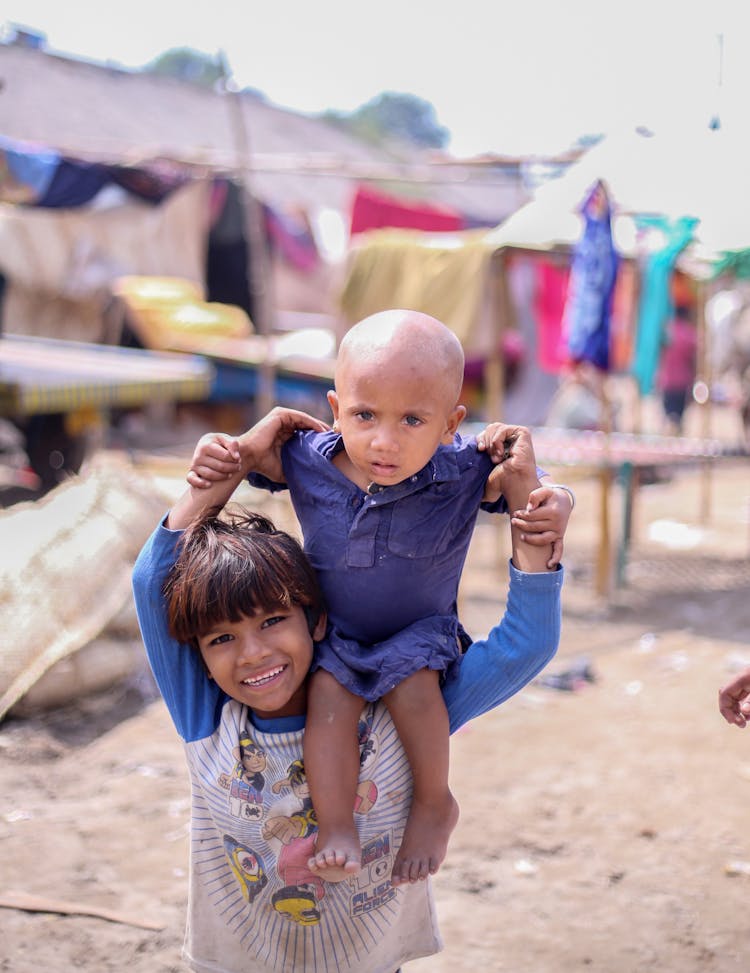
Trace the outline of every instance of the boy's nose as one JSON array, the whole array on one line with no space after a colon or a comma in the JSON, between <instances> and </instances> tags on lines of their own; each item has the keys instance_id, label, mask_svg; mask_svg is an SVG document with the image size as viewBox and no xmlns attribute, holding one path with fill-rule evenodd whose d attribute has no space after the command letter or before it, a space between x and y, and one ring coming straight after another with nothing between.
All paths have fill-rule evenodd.
<instances>
[{"instance_id":1,"label":"boy's nose","mask_svg":"<svg viewBox=\"0 0 750 973\"><path fill-rule=\"evenodd\" d=\"M240 653L240 659L244 662L256 662L262 659L269 654L269 649L264 640L254 635L246 635L242 642Z\"/></svg>"}]
</instances>

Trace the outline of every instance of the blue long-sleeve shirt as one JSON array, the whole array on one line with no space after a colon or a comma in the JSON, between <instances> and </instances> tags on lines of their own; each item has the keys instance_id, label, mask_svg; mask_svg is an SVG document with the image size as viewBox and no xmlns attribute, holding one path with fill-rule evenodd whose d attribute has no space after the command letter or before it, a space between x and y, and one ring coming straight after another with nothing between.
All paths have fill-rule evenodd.
<instances>
[{"instance_id":1,"label":"blue long-sleeve shirt","mask_svg":"<svg viewBox=\"0 0 750 973\"><path fill-rule=\"evenodd\" d=\"M133 572L135 603L144 643L155 678L185 749L191 784L190 882L185 957L195 971L209 973L390 973L410 960L435 953L441 945L430 881L393 887L388 880L411 804L411 777L408 762L386 707L381 702L365 704L359 722L360 774L355 815L363 851L363 867L354 882L326 883L307 869L307 861L313 853L316 828L302 767L304 716L260 720L243 705L227 696L208 676L198 651L170 638L162 586L175 557L179 533L159 525L142 549ZM505 615L486 638L471 643L456 678L443 688L452 731L513 695L538 673L556 652L560 631L560 595L564 571L524 574L512 566ZM242 747L250 740L263 767L250 781L241 759Z\"/></svg>"}]
</instances>

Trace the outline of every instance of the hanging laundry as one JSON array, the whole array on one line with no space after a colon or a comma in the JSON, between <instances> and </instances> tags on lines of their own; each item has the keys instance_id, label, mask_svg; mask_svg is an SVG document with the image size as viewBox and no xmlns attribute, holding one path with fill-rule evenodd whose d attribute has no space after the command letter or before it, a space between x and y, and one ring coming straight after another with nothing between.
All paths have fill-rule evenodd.
<instances>
[{"instance_id":1,"label":"hanging laundry","mask_svg":"<svg viewBox=\"0 0 750 973\"><path fill-rule=\"evenodd\" d=\"M187 183L190 179L185 170L177 165L160 164L143 167L137 167L110 165L106 167L110 180L141 200L155 204L160 203L173 192Z\"/></svg>"},{"instance_id":2,"label":"hanging laundry","mask_svg":"<svg viewBox=\"0 0 750 973\"><path fill-rule=\"evenodd\" d=\"M611 307L618 266L618 257L613 244L611 229L611 208L608 193L603 181L598 180L584 199L581 210L585 223L584 231L575 249L563 322L563 330L570 358L574 362L588 361L604 372L609 370L609 344Z\"/></svg>"},{"instance_id":3,"label":"hanging laundry","mask_svg":"<svg viewBox=\"0 0 750 973\"><path fill-rule=\"evenodd\" d=\"M536 261L536 287L534 297L534 309L537 328L537 361L540 368L550 374L558 374L567 362L568 357L562 333L562 321L569 282L570 271L568 267L546 259Z\"/></svg>"},{"instance_id":4,"label":"hanging laundry","mask_svg":"<svg viewBox=\"0 0 750 973\"><path fill-rule=\"evenodd\" d=\"M52 179L45 193L37 199L35 206L49 208L74 208L90 202L110 181L106 167L100 164L88 163L62 158L59 162Z\"/></svg>"},{"instance_id":5,"label":"hanging laundry","mask_svg":"<svg viewBox=\"0 0 750 973\"><path fill-rule=\"evenodd\" d=\"M675 221L660 216L644 217L637 218L637 224L640 229L655 228L663 233L666 241L663 246L647 258L643 269L635 354L632 371L638 383L640 395L648 395L653 388L667 323L671 316L673 308L670 287L671 278L677 258L692 238L694 230L699 221L692 217L682 217Z\"/></svg>"},{"instance_id":6,"label":"hanging laundry","mask_svg":"<svg viewBox=\"0 0 750 973\"><path fill-rule=\"evenodd\" d=\"M53 178L60 159L60 154L54 151L14 142L0 135L0 202L33 204L45 194Z\"/></svg>"},{"instance_id":7,"label":"hanging laundry","mask_svg":"<svg viewBox=\"0 0 750 973\"><path fill-rule=\"evenodd\" d=\"M351 236L373 229L387 228L417 229L431 232L456 231L466 228L462 214L448 208L415 200L408 200L379 192L367 186L359 186L354 197L351 214Z\"/></svg>"},{"instance_id":8,"label":"hanging laundry","mask_svg":"<svg viewBox=\"0 0 750 973\"><path fill-rule=\"evenodd\" d=\"M185 169L168 163L160 163L145 167L135 167L94 163L63 156L58 152L47 148L15 141L0 136L0 201L44 208L75 208L88 204L108 185L117 185L140 199L157 204L191 180Z\"/></svg>"},{"instance_id":9,"label":"hanging laundry","mask_svg":"<svg viewBox=\"0 0 750 973\"><path fill-rule=\"evenodd\" d=\"M268 238L272 246L279 251L286 261L298 270L309 271L316 267L319 260L319 256L315 240L308 222L304 214L296 215L284 214L263 203L263 212Z\"/></svg>"}]
</instances>

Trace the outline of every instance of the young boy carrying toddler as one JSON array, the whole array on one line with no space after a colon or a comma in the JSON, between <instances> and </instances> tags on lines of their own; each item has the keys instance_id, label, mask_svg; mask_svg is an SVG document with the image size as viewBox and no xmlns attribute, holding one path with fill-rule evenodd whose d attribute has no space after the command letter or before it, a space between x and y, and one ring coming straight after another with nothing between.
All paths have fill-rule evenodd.
<instances>
[{"instance_id":1,"label":"young boy carrying toddler","mask_svg":"<svg viewBox=\"0 0 750 973\"><path fill-rule=\"evenodd\" d=\"M329 620L326 636L316 644L304 746L304 766L318 823L317 846L308 866L328 882L352 877L361 866L361 848L353 813L360 760L356 729L364 701L385 701L408 757L414 782L411 809L391 877L393 885L420 880L439 869L459 813L448 785L448 717L439 687L453 676L469 640L457 618L457 589L479 507L493 511L506 509L493 470L507 458L507 427L490 425L474 440L456 434L466 410L459 402L464 370L463 350L455 334L435 318L414 311L394 310L373 315L353 327L342 340L336 365L335 390L327 393L334 420L332 432L296 431L281 449L283 482L252 474L249 482L273 490L288 487L304 538L304 548L316 571L325 597ZM561 542L573 503L550 486L532 490L527 508L512 515L530 542L551 547L550 564L560 558ZM214 434L203 438L194 455L188 480L195 487L236 472L243 454L243 439Z\"/></svg>"}]
</instances>

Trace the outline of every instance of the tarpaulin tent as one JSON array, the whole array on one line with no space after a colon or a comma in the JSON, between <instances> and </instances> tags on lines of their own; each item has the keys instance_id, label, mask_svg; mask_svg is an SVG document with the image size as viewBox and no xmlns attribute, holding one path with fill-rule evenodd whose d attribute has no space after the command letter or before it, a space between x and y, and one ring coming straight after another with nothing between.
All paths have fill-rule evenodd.
<instances>
[{"instance_id":1,"label":"tarpaulin tent","mask_svg":"<svg viewBox=\"0 0 750 973\"><path fill-rule=\"evenodd\" d=\"M365 234L353 249L342 301L347 325L370 312L404 302L443 317L458 333L468 353L493 357L500 344L498 334L510 327L524 310L511 295L515 285L505 275L509 264L519 256L544 258L549 288L557 290L560 305L565 279L556 279L555 271L566 272L583 229L580 205L597 181L605 183L612 202L612 230L615 250L634 266L641 251L638 220L645 215L659 215L671 221L686 219L694 221L691 241L680 253L675 266L698 282L707 281L726 256L750 248L750 200L744 190L744 171L750 143L731 133L706 129L700 132L650 135L634 131L606 137L567 169L563 175L539 186L533 198L491 231L437 235L380 231ZM637 313L634 307L614 308L620 318ZM487 411L500 413L502 403L496 399ZM531 287L520 298L534 302ZM630 346L619 358L633 353Z\"/></svg>"}]
</instances>

